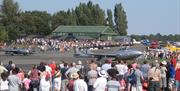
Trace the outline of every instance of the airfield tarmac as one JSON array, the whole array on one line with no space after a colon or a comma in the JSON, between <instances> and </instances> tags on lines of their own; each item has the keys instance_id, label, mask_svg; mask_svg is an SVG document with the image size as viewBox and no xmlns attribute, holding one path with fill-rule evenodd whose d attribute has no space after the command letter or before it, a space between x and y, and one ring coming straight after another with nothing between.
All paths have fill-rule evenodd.
<instances>
[{"instance_id":1,"label":"airfield tarmac","mask_svg":"<svg viewBox=\"0 0 180 91\"><path fill-rule=\"evenodd\" d=\"M4 63L2 64L8 64L8 61L12 60L16 65L16 66L20 67L25 70L31 69L32 65L35 64L40 64L38 63L43 62L50 63L51 58L52 59L56 61L56 63L61 63L62 61L69 62L67 63L72 62L77 62L78 60L82 60L80 61L84 62L88 60L92 60L90 59L97 60L94 58L78 58L74 57L74 51L72 50L70 50L63 53L58 52L60 51L53 51L43 52L45 53L41 52L35 52L34 54L26 56L20 55L15 55L13 56L5 54L2 52L0 52L0 61ZM114 48L103 50L103 52L107 52L115 50L116 50L120 47L115 47L117 48ZM142 52L142 48L138 46L139 47L133 47L139 50L140 48ZM102 52L102 50L99 51Z\"/></svg>"}]
</instances>

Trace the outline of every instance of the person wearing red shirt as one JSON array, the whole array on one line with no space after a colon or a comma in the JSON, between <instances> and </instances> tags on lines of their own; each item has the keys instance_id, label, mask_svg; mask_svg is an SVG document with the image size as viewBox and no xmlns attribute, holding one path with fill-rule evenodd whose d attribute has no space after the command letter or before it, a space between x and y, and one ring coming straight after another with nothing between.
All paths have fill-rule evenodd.
<instances>
[{"instance_id":1,"label":"person wearing red shirt","mask_svg":"<svg viewBox=\"0 0 180 91\"><path fill-rule=\"evenodd\" d=\"M179 91L180 87L180 62L178 62L176 66L175 81L176 81L176 91Z\"/></svg>"},{"instance_id":2,"label":"person wearing red shirt","mask_svg":"<svg viewBox=\"0 0 180 91\"><path fill-rule=\"evenodd\" d=\"M177 60L175 56L173 56L171 60L172 65L173 63L174 69L176 66Z\"/></svg>"},{"instance_id":3,"label":"person wearing red shirt","mask_svg":"<svg viewBox=\"0 0 180 91\"><path fill-rule=\"evenodd\" d=\"M52 77L52 91L54 91L54 76L56 68L56 66L55 61L52 61L50 65L49 63L49 67L51 67L52 71L51 73Z\"/></svg>"},{"instance_id":4,"label":"person wearing red shirt","mask_svg":"<svg viewBox=\"0 0 180 91\"><path fill-rule=\"evenodd\" d=\"M53 62L50 64L49 63L49 67L51 67L52 71L51 73L53 77L56 69L56 66L55 61L51 61Z\"/></svg>"}]
</instances>

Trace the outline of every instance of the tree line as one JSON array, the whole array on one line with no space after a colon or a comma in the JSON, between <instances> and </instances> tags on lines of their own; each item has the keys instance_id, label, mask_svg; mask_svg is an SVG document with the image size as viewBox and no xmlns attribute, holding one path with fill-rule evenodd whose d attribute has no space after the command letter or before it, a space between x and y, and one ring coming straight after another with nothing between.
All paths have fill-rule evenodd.
<instances>
[{"instance_id":1,"label":"tree line","mask_svg":"<svg viewBox=\"0 0 180 91\"><path fill-rule=\"evenodd\" d=\"M148 39L152 41L155 40L156 40L164 42L171 41L175 41L179 42L180 40L180 34L171 35L173 34L166 35L162 35L159 33L155 34L145 35L131 35L132 40L133 39L140 40Z\"/></svg>"},{"instance_id":2,"label":"tree line","mask_svg":"<svg viewBox=\"0 0 180 91\"><path fill-rule=\"evenodd\" d=\"M115 5L114 8L114 14L113 14L111 9L103 10L98 4L94 4L90 1L86 3L80 3L77 7L70 9L66 11L59 11L53 14L51 14L45 11L35 11L37 10L31 11L21 11L19 6L17 2L15 2L12 0L3 0L1 5L0 6L0 42L3 41L14 40L17 38L28 35L39 35L44 36L48 35L55 29L60 25L64 25L85 26L109 26L116 32L120 35L127 35L128 22L127 19L126 13L121 3ZM138 40L145 39L170 40L176 41L178 40L180 35L163 35L159 34L155 35L150 34L152 35L132 35L132 37Z\"/></svg>"},{"instance_id":3,"label":"tree line","mask_svg":"<svg viewBox=\"0 0 180 91\"><path fill-rule=\"evenodd\" d=\"M109 26L116 32L120 34L118 35L127 35L127 23L126 14L121 4L117 4L115 5L114 14L114 18L115 20L113 22L113 16L112 11L108 8L107 12L101 8L98 4L94 4L90 1L86 3L80 3L79 6L78 6L73 9L69 9L66 11L61 11L57 12L52 15L45 11L21 11L17 2L15 2L12 0L2 0L2 4L0 7L0 40L3 41L12 40L22 36L29 35L40 35L44 36L48 35L56 28L60 25L64 25L91 26Z\"/></svg>"}]
</instances>

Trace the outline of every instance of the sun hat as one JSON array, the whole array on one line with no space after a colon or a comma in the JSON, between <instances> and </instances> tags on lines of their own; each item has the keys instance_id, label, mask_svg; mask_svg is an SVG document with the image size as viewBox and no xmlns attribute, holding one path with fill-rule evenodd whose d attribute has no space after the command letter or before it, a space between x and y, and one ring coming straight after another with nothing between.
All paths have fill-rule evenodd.
<instances>
[{"instance_id":1,"label":"sun hat","mask_svg":"<svg viewBox=\"0 0 180 91\"><path fill-rule=\"evenodd\" d=\"M83 63L79 60L78 63L80 65Z\"/></svg>"},{"instance_id":2,"label":"sun hat","mask_svg":"<svg viewBox=\"0 0 180 91\"><path fill-rule=\"evenodd\" d=\"M79 77L79 74L77 73L72 73L70 77L72 78L76 78L75 79Z\"/></svg>"},{"instance_id":3,"label":"sun hat","mask_svg":"<svg viewBox=\"0 0 180 91\"><path fill-rule=\"evenodd\" d=\"M103 77L107 77L107 74L105 70L102 70L98 72L99 76Z\"/></svg>"},{"instance_id":4,"label":"sun hat","mask_svg":"<svg viewBox=\"0 0 180 91\"><path fill-rule=\"evenodd\" d=\"M165 61L160 62L164 65L166 65L168 63Z\"/></svg>"}]
</instances>

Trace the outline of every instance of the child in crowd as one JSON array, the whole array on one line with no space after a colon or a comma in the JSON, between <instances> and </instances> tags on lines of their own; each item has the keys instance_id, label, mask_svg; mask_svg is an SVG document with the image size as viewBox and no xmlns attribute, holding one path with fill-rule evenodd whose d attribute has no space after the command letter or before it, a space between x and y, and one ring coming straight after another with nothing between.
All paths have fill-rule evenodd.
<instances>
[{"instance_id":1,"label":"child in crowd","mask_svg":"<svg viewBox=\"0 0 180 91\"><path fill-rule=\"evenodd\" d=\"M31 80L28 78L31 77L27 75L29 74L25 74L23 81L24 86L25 90L26 91L30 90L29 89L29 87Z\"/></svg>"}]
</instances>

